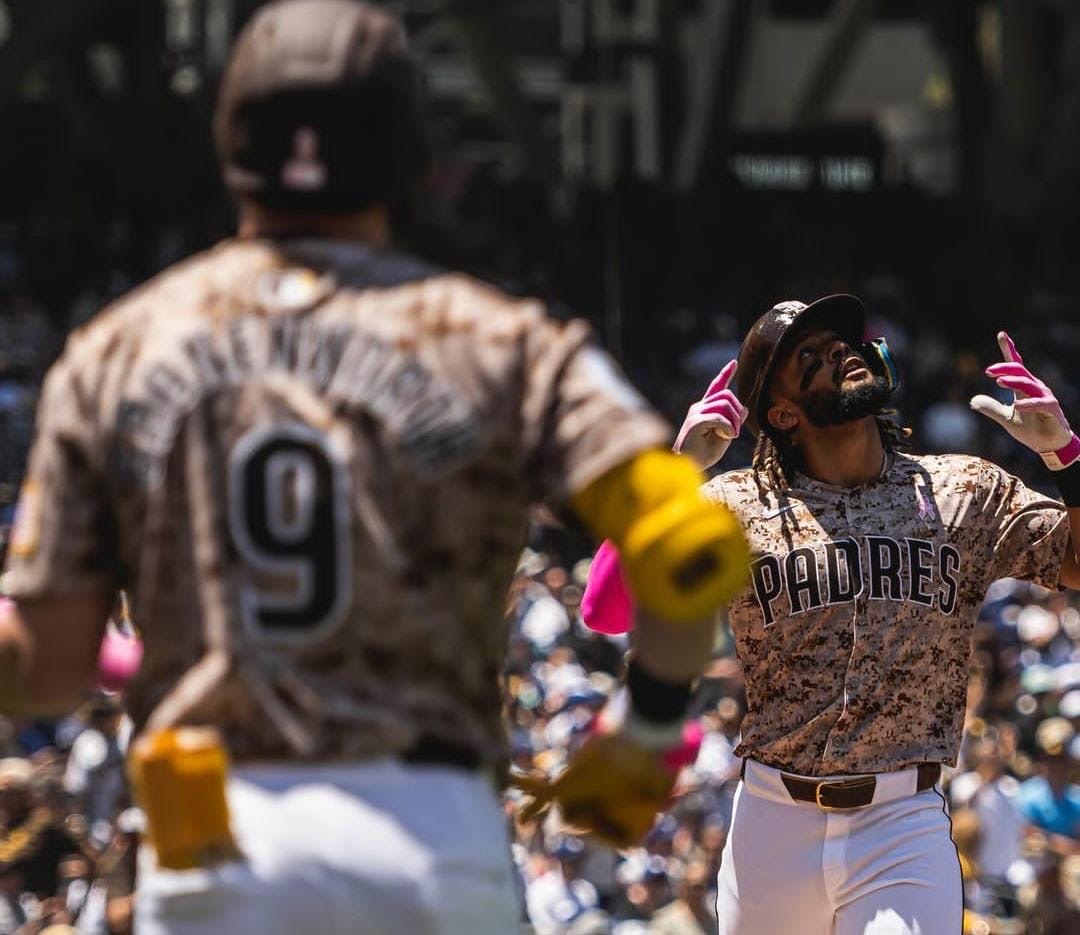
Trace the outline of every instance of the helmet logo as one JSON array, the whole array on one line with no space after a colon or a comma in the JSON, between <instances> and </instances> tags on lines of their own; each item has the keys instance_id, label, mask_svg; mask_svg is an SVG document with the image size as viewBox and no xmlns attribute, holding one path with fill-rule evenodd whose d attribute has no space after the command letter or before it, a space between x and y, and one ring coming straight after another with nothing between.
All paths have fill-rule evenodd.
<instances>
[{"instance_id":1,"label":"helmet logo","mask_svg":"<svg viewBox=\"0 0 1080 935\"><path fill-rule=\"evenodd\" d=\"M327 179L327 169L325 164L318 159L319 138L317 132L309 127L302 127L296 131L293 140L293 157L284 164L282 171L282 182L288 188L306 191L314 191L324 187Z\"/></svg>"}]
</instances>

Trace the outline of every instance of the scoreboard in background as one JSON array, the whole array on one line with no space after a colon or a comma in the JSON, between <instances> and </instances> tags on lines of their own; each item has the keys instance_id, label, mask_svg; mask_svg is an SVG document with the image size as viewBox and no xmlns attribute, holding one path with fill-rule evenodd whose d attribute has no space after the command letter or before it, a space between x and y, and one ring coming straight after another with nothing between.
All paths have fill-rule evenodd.
<instances>
[{"instance_id":1,"label":"scoreboard in background","mask_svg":"<svg viewBox=\"0 0 1080 935\"><path fill-rule=\"evenodd\" d=\"M860 155L837 154L827 155L757 153L734 154L729 161L730 168L746 189L795 192L817 189L827 192L867 193L876 190L879 177L878 167L872 158Z\"/></svg>"},{"instance_id":2,"label":"scoreboard in background","mask_svg":"<svg viewBox=\"0 0 1080 935\"><path fill-rule=\"evenodd\" d=\"M872 124L854 124L770 133L735 133L730 140L726 157L727 169L746 190L787 194L805 193L863 195L881 191L896 174L886 170L885 146L880 134Z\"/></svg>"}]
</instances>

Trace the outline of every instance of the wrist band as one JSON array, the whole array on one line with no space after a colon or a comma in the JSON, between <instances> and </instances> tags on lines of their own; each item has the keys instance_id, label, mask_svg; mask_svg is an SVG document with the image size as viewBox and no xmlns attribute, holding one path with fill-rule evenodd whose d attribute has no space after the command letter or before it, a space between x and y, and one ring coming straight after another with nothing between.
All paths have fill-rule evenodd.
<instances>
[{"instance_id":1,"label":"wrist band","mask_svg":"<svg viewBox=\"0 0 1080 935\"><path fill-rule=\"evenodd\" d=\"M1061 471L1075 464L1080 462L1080 436L1074 433L1067 444L1054 452L1041 453L1041 456L1049 469L1056 472Z\"/></svg>"},{"instance_id":2,"label":"wrist band","mask_svg":"<svg viewBox=\"0 0 1080 935\"><path fill-rule=\"evenodd\" d=\"M654 677L643 670L636 659L630 659L627 672L627 686L631 703L631 716L657 726L680 724L688 709L692 693L692 682L671 682Z\"/></svg>"},{"instance_id":3,"label":"wrist band","mask_svg":"<svg viewBox=\"0 0 1080 935\"><path fill-rule=\"evenodd\" d=\"M1070 466L1054 471L1053 476L1067 508L1080 508L1080 460L1075 460Z\"/></svg>"},{"instance_id":4,"label":"wrist band","mask_svg":"<svg viewBox=\"0 0 1080 935\"><path fill-rule=\"evenodd\" d=\"M645 749L656 752L670 751L678 746L683 739L684 721L680 719L664 724L658 724L647 721L631 712L622 726L622 733Z\"/></svg>"}]
</instances>

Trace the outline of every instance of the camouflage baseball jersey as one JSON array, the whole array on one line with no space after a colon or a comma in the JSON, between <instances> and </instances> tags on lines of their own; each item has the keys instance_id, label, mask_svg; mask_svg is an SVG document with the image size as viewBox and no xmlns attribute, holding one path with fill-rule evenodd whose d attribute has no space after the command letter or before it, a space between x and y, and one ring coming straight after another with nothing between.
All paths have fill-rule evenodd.
<instances>
[{"instance_id":1,"label":"camouflage baseball jersey","mask_svg":"<svg viewBox=\"0 0 1080 935\"><path fill-rule=\"evenodd\" d=\"M834 487L799 475L789 490L763 493L750 469L719 475L705 486L706 495L729 506L743 522L754 555L751 583L729 605L730 621L745 676L748 708L738 753L778 768L811 776L894 770L920 761L955 763L965 710L971 635L976 612L991 581L1012 576L1055 589L1070 533L1064 506L1033 491L995 465L973 457L954 455L919 457L890 454L880 479L853 489Z\"/></svg>"},{"instance_id":2,"label":"camouflage baseball jersey","mask_svg":"<svg viewBox=\"0 0 1080 935\"><path fill-rule=\"evenodd\" d=\"M152 280L74 334L46 382L5 590L19 598L126 586L145 641L145 660L127 695L137 726L211 723L223 727L235 759L364 757L405 751L423 737L460 745L490 761L501 754L499 673L505 652L504 597L521 547L527 503L545 496L559 503L641 449L670 443L670 431L588 339L586 325L549 320L538 303L515 301L462 275L442 275L413 260L342 243L228 241Z\"/></svg>"}]
</instances>

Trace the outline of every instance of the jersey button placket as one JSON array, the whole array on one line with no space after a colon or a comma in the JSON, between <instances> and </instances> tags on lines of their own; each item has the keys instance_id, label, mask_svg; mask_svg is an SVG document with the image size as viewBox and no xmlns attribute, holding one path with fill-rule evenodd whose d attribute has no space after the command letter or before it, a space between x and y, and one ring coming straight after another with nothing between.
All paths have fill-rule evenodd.
<instances>
[{"instance_id":1,"label":"jersey button placket","mask_svg":"<svg viewBox=\"0 0 1080 935\"><path fill-rule=\"evenodd\" d=\"M858 542L862 527L862 516L859 508L861 504L861 492L857 489L841 501L847 535ZM864 628L869 624L868 607L865 597L865 577L863 577L863 589L854 599L852 610L852 617L854 624L857 628Z\"/></svg>"},{"instance_id":2,"label":"jersey button placket","mask_svg":"<svg viewBox=\"0 0 1080 935\"><path fill-rule=\"evenodd\" d=\"M860 633L866 625L868 608L862 595L855 597L852 606L852 626L851 630L852 646L845 670L843 686L843 708L826 744L826 755L843 757L847 751L844 734L849 724L849 713L855 702L862 683L857 674L859 667L859 658L863 648ZM843 517L845 534L857 540L861 527L858 491L854 491L840 498L839 509ZM861 570L865 581L865 570Z\"/></svg>"},{"instance_id":3,"label":"jersey button placket","mask_svg":"<svg viewBox=\"0 0 1080 935\"><path fill-rule=\"evenodd\" d=\"M846 875L846 855L850 822L848 816L841 812L826 812L825 817L826 827L822 853L822 866L825 888L834 904L839 902L839 897ZM856 647L854 647L848 662L844 680L844 705L838 721L834 725L826 742L824 752L827 757L844 756L842 735L844 727L843 722L850 698L851 665ZM840 496L837 505L837 512L842 521L840 534L854 537L856 527L854 521L858 518L849 494ZM857 623L861 616L859 603L860 599L857 595L852 605L853 622ZM841 748L838 752L836 745L838 738ZM851 636L856 639L854 626Z\"/></svg>"}]
</instances>

